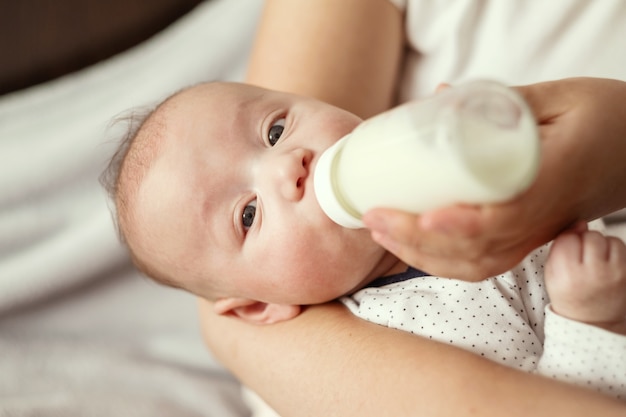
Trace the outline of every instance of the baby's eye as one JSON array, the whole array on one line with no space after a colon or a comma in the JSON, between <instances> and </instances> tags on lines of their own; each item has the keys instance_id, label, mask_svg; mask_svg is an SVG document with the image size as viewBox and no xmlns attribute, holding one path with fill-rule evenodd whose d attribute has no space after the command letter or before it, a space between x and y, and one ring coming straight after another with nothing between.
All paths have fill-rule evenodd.
<instances>
[{"instance_id":1,"label":"baby's eye","mask_svg":"<svg viewBox=\"0 0 626 417\"><path fill-rule=\"evenodd\" d=\"M272 124L268 132L268 142L272 147L277 143L281 136L283 132L285 124L285 118L280 118Z\"/></svg>"},{"instance_id":2,"label":"baby's eye","mask_svg":"<svg viewBox=\"0 0 626 417\"><path fill-rule=\"evenodd\" d=\"M242 217L242 225L246 231L253 225L255 217L256 209L256 199L247 204L243 210Z\"/></svg>"}]
</instances>

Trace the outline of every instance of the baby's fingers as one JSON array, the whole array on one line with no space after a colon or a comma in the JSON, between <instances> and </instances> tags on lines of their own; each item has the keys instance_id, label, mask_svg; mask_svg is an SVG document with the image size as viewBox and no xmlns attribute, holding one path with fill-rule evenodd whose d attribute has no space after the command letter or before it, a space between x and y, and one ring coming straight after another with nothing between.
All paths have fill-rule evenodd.
<instances>
[{"instance_id":1,"label":"baby's fingers","mask_svg":"<svg viewBox=\"0 0 626 417\"><path fill-rule=\"evenodd\" d=\"M595 231L593 231L584 233L583 237L584 245L584 250L583 261L590 264L599 263L603 264L616 262L623 263L626 261L626 248L623 242L619 239L615 237L605 236L600 233Z\"/></svg>"},{"instance_id":2,"label":"baby's fingers","mask_svg":"<svg viewBox=\"0 0 626 417\"><path fill-rule=\"evenodd\" d=\"M626 264L626 244L620 239L616 237L608 237L609 255L609 260L612 264L617 266Z\"/></svg>"}]
</instances>

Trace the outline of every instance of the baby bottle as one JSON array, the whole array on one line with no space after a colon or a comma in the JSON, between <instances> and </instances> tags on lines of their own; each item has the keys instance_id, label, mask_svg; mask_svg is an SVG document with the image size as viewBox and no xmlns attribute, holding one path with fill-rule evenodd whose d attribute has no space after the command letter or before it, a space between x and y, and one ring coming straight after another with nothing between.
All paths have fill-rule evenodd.
<instances>
[{"instance_id":1,"label":"baby bottle","mask_svg":"<svg viewBox=\"0 0 626 417\"><path fill-rule=\"evenodd\" d=\"M480 80L449 88L427 99L410 102L366 120L324 152L320 157L314 175L314 188L319 204L328 217L341 226L352 228L364 227L360 217L370 208L385 207L418 213L458 203L490 203L506 201L527 188L536 176L539 163L539 138L537 125L528 106L516 91L496 82Z\"/></svg>"}]
</instances>

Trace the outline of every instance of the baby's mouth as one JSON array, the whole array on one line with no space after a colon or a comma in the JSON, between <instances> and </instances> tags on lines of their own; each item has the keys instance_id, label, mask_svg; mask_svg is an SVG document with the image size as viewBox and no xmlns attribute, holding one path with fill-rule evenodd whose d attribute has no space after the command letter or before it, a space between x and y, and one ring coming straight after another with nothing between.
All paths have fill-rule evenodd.
<instances>
[{"instance_id":1,"label":"baby's mouth","mask_svg":"<svg viewBox=\"0 0 626 417\"><path fill-rule=\"evenodd\" d=\"M308 174L305 180L305 193L310 190L313 191L314 189L314 180L315 172L319 155L319 153L316 153L313 157L309 163L308 168Z\"/></svg>"}]
</instances>

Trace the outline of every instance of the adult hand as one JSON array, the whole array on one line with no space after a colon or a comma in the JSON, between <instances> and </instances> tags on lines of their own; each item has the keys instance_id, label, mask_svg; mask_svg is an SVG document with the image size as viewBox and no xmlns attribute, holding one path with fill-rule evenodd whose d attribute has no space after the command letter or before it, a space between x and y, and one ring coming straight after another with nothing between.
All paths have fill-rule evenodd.
<instances>
[{"instance_id":1,"label":"adult hand","mask_svg":"<svg viewBox=\"0 0 626 417\"><path fill-rule=\"evenodd\" d=\"M626 165L623 160L626 150L626 83L618 80L586 78L574 78L536 84L517 88L528 102L539 124L541 139L542 158L537 180L527 191L512 201L501 204L479 206L457 205L418 215L378 207L366 213L363 220L370 229L375 240L409 264L433 274L469 280L480 280L508 270L514 266L534 248L551 240L563 230L579 221L589 221L626 206Z\"/></svg>"}]
</instances>

